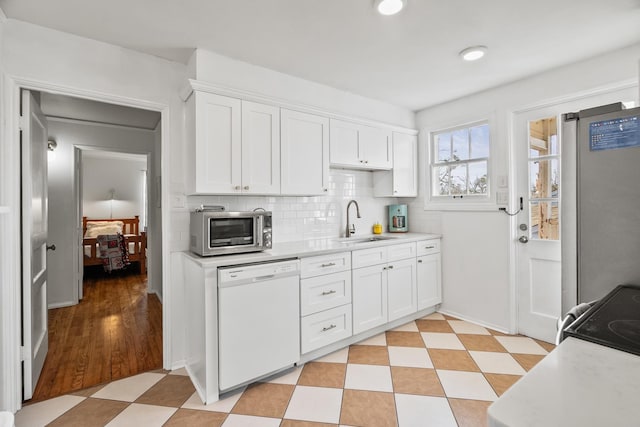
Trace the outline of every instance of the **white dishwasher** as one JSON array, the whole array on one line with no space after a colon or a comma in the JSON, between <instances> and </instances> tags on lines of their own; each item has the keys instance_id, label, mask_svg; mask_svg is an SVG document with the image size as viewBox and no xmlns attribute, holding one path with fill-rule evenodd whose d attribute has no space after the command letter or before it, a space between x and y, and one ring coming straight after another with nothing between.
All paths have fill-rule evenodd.
<instances>
[{"instance_id":1,"label":"white dishwasher","mask_svg":"<svg viewBox=\"0 0 640 427\"><path fill-rule=\"evenodd\" d=\"M290 366L299 361L300 354L299 311L299 260L291 260L218 268L219 361L219 390L225 391Z\"/></svg>"}]
</instances>

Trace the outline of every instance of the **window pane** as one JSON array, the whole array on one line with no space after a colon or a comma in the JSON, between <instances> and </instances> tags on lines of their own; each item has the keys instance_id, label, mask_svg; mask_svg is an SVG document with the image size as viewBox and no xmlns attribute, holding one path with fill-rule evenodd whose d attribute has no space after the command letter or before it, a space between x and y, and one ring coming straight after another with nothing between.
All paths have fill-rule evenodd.
<instances>
[{"instance_id":1,"label":"window pane","mask_svg":"<svg viewBox=\"0 0 640 427\"><path fill-rule=\"evenodd\" d=\"M489 158L489 126L486 124L484 125L470 128L471 144L471 149L470 158Z\"/></svg>"},{"instance_id":2,"label":"window pane","mask_svg":"<svg viewBox=\"0 0 640 427\"><path fill-rule=\"evenodd\" d=\"M531 238L533 239L546 240L559 240L559 218L558 201L552 202L530 202L530 218Z\"/></svg>"},{"instance_id":3,"label":"window pane","mask_svg":"<svg viewBox=\"0 0 640 427\"><path fill-rule=\"evenodd\" d=\"M453 160L465 160L469 159L469 148L468 129L461 129L453 132Z\"/></svg>"},{"instance_id":4,"label":"window pane","mask_svg":"<svg viewBox=\"0 0 640 427\"><path fill-rule=\"evenodd\" d=\"M478 162L469 163L468 167L469 175L469 185L468 194L487 194L487 161L482 161Z\"/></svg>"},{"instance_id":5,"label":"window pane","mask_svg":"<svg viewBox=\"0 0 640 427\"><path fill-rule=\"evenodd\" d=\"M435 166L434 169L434 173L433 194L442 196L445 195L449 195L449 185L450 181L449 168L448 166Z\"/></svg>"},{"instance_id":6,"label":"window pane","mask_svg":"<svg viewBox=\"0 0 640 427\"><path fill-rule=\"evenodd\" d=\"M467 194L467 164L462 164L455 166L451 166L451 171L450 173L451 177L450 194Z\"/></svg>"},{"instance_id":7,"label":"window pane","mask_svg":"<svg viewBox=\"0 0 640 427\"><path fill-rule=\"evenodd\" d=\"M530 184L531 198L558 198L559 180L559 163L558 159L548 159L546 160L538 160L530 161Z\"/></svg>"},{"instance_id":8,"label":"window pane","mask_svg":"<svg viewBox=\"0 0 640 427\"><path fill-rule=\"evenodd\" d=\"M436 139L437 161L440 162L445 162L451 160L451 133L444 133L442 134L436 135Z\"/></svg>"},{"instance_id":9,"label":"window pane","mask_svg":"<svg viewBox=\"0 0 640 427\"><path fill-rule=\"evenodd\" d=\"M548 118L529 122L529 135L530 157L535 157L559 154L559 147L557 135L557 121L555 117Z\"/></svg>"}]
</instances>

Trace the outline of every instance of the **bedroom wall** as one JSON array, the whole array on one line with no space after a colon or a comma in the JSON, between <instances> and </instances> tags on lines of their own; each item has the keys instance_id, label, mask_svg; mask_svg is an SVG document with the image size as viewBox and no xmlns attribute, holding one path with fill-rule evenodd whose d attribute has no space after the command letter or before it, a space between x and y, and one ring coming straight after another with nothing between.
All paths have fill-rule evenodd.
<instances>
[{"instance_id":1,"label":"bedroom wall","mask_svg":"<svg viewBox=\"0 0 640 427\"><path fill-rule=\"evenodd\" d=\"M153 131L76 121L49 119L49 137L55 139L58 145L54 156L50 155L48 164L49 202L49 241L63 250L48 251L49 278L48 304L50 308L75 304L77 297L77 285L73 282L74 263L77 259L76 255L69 249L73 248L75 232L80 232L81 224L75 224L74 146L142 154L153 153L160 148L156 146ZM91 183L82 190L91 193Z\"/></svg>"},{"instance_id":2,"label":"bedroom wall","mask_svg":"<svg viewBox=\"0 0 640 427\"><path fill-rule=\"evenodd\" d=\"M96 156L90 151L84 151L82 156L83 214L89 218L129 218L138 215L140 219L140 230L144 230L144 199L143 195L147 166L146 158L140 158L136 156L127 158L122 155L112 156L108 154ZM112 189L115 197L111 201L111 193Z\"/></svg>"}]
</instances>

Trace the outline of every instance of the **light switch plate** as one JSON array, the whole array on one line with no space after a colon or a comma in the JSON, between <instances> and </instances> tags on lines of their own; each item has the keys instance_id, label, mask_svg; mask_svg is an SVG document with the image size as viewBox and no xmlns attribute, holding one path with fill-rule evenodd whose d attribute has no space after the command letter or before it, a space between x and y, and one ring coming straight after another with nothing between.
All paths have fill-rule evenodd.
<instances>
[{"instance_id":1,"label":"light switch plate","mask_svg":"<svg viewBox=\"0 0 640 427\"><path fill-rule=\"evenodd\" d=\"M506 191L497 191L496 196L496 203L500 205L508 205L508 192Z\"/></svg>"}]
</instances>

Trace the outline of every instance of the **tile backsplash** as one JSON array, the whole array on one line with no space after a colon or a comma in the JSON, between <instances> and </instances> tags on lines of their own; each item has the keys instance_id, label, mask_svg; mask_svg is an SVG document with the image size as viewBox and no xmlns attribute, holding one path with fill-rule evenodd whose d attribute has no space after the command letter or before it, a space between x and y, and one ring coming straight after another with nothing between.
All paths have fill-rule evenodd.
<instances>
[{"instance_id":1,"label":"tile backsplash","mask_svg":"<svg viewBox=\"0 0 640 427\"><path fill-rule=\"evenodd\" d=\"M380 222L386 231L387 219L387 205L397 203L397 199L373 197L372 172L332 169L329 179L329 190L326 195L314 196L188 196L187 203L190 211L203 204L220 205L231 211L237 210L241 211L262 208L273 212L273 243L322 238L331 238L344 237L346 226L346 207L349 201L353 199L357 201L360 208L361 218L357 218L355 206L351 207L350 218L356 229L356 235L372 234L372 227L375 222Z\"/></svg>"}]
</instances>

